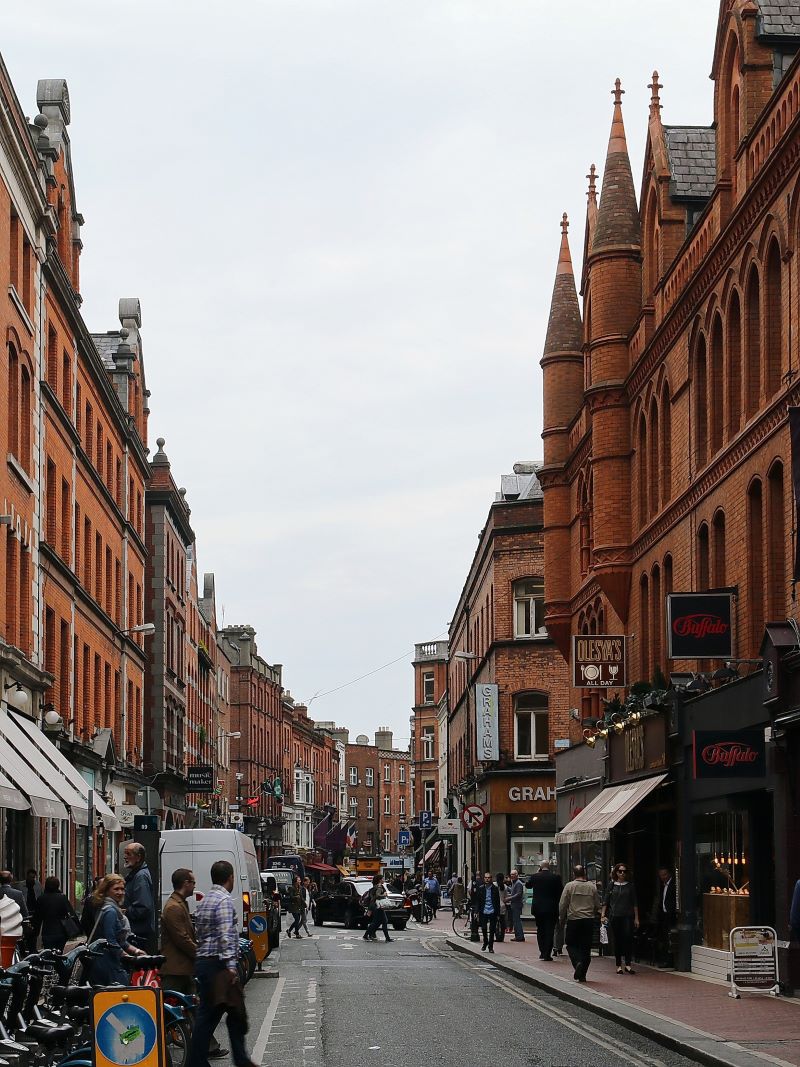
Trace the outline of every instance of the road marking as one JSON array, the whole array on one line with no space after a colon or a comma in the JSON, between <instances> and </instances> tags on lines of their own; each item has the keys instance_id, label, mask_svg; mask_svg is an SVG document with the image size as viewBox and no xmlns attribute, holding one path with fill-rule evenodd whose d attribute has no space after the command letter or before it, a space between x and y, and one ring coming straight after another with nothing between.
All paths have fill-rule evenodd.
<instances>
[{"instance_id":1,"label":"road marking","mask_svg":"<svg viewBox=\"0 0 800 1067\"><path fill-rule=\"evenodd\" d=\"M277 1012L281 994L285 983L285 978L277 978L276 986L261 1025L256 1043L253 1049L253 1059L256 1064L261 1064L263 1059L272 1026Z\"/></svg>"}]
</instances>

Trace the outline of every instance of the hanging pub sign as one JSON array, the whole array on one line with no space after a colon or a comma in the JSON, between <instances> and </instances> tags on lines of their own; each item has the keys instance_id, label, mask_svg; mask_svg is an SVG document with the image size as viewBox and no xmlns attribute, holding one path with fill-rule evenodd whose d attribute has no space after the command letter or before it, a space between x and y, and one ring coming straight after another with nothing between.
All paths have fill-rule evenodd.
<instances>
[{"instance_id":1,"label":"hanging pub sign","mask_svg":"<svg viewBox=\"0 0 800 1067\"><path fill-rule=\"evenodd\" d=\"M694 778L736 778L763 777L766 772L765 744L763 727L737 730L705 730L693 732Z\"/></svg>"},{"instance_id":2,"label":"hanging pub sign","mask_svg":"<svg viewBox=\"0 0 800 1067\"><path fill-rule=\"evenodd\" d=\"M699 659L712 658L729 659L733 657L732 636L732 598L730 593L669 593L667 599L668 657L674 659Z\"/></svg>"},{"instance_id":3,"label":"hanging pub sign","mask_svg":"<svg viewBox=\"0 0 800 1067\"><path fill-rule=\"evenodd\" d=\"M213 766L209 765L191 765L187 767L187 792L204 793L213 793L215 785L214 772Z\"/></svg>"},{"instance_id":4,"label":"hanging pub sign","mask_svg":"<svg viewBox=\"0 0 800 1067\"><path fill-rule=\"evenodd\" d=\"M626 637L619 635L572 635L573 686L577 688L597 688L624 687L626 683Z\"/></svg>"}]
</instances>

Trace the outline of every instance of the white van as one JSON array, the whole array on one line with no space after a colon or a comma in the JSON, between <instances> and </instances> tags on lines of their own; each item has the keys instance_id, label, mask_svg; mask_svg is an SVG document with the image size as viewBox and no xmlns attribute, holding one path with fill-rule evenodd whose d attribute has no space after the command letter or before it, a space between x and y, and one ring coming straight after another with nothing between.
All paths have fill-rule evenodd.
<instances>
[{"instance_id":1,"label":"white van","mask_svg":"<svg viewBox=\"0 0 800 1067\"><path fill-rule=\"evenodd\" d=\"M262 889L255 847L251 838L236 829L180 829L161 832L159 846L161 882L161 909L173 891L171 879L172 873L179 868L187 868L193 871L196 881L195 897L188 897L189 909L193 912L199 899L210 891L212 885L210 871L212 864L218 860L226 860L233 865L235 882L232 896L241 932L247 934L249 912L263 911Z\"/></svg>"}]
</instances>

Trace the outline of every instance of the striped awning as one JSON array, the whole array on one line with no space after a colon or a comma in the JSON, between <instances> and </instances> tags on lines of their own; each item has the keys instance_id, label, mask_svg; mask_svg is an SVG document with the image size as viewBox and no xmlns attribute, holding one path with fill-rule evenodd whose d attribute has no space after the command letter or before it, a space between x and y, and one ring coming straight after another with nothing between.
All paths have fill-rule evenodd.
<instances>
[{"instance_id":1,"label":"striped awning","mask_svg":"<svg viewBox=\"0 0 800 1067\"><path fill-rule=\"evenodd\" d=\"M580 842L610 840L610 830L617 825L643 800L667 778L666 773L637 781L628 782L606 788L573 818L555 837L556 844L571 844Z\"/></svg>"}]
</instances>

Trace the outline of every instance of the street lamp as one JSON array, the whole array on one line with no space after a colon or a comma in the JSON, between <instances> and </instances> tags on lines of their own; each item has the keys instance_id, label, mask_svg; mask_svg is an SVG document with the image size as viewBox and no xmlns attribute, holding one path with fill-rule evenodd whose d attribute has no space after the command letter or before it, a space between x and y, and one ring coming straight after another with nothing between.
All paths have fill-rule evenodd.
<instances>
[{"instance_id":1,"label":"street lamp","mask_svg":"<svg viewBox=\"0 0 800 1067\"><path fill-rule=\"evenodd\" d=\"M154 635L156 631L156 627L154 622L145 622L126 629L121 629L119 632L120 635L140 634L144 636L150 636Z\"/></svg>"},{"instance_id":2,"label":"street lamp","mask_svg":"<svg viewBox=\"0 0 800 1067\"><path fill-rule=\"evenodd\" d=\"M4 687L4 698L6 703L11 707L21 712L24 712L29 702L29 694L20 683L12 681Z\"/></svg>"}]
</instances>

